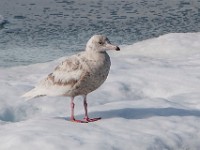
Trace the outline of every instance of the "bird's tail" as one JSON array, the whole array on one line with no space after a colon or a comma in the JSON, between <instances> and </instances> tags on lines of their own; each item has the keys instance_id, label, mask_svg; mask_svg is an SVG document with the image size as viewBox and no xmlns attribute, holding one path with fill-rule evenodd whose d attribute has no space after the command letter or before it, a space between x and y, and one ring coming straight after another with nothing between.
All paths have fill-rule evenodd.
<instances>
[{"instance_id":1,"label":"bird's tail","mask_svg":"<svg viewBox=\"0 0 200 150\"><path fill-rule=\"evenodd\" d=\"M26 101L27 99L27 101L34 98L42 96L45 96L44 92L43 92L37 88L35 88L29 91L23 95L22 94L23 99L24 97Z\"/></svg>"}]
</instances>

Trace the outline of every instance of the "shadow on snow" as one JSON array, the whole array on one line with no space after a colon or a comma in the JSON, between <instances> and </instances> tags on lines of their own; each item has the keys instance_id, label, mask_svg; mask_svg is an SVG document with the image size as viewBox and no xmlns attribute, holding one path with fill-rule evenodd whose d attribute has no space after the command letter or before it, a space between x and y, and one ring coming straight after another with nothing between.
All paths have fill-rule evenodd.
<instances>
[{"instance_id":1,"label":"shadow on snow","mask_svg":"<svg viewBox=\"0 0 200 150\"><path fill-rule=\"evenodd\" d=\"M93 112L89 113L90 117L102 117L102 119L118 118L133 119L142 119L154 117L158 116L167 117L174 116L185 117L189 116L200 117L200 111L196 110L189 110L176 108L170 107L168 108L126 108L113 110L101 111ZM63 119L69 120L69 117L60 117ZM80 118L84 117L82 116L84 115L78 115L75 117Z\"/></svg>"}]
</instances>

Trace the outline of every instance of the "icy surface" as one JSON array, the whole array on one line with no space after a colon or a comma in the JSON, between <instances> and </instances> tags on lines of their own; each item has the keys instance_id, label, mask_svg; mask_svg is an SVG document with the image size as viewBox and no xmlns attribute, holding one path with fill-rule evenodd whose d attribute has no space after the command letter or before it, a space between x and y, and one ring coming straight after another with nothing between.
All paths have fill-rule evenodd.
<instances>
[{"instance_id":1,"label":"icy surface","mask_svg":"<svg viewBox=\"0 0 200 150\"><path fill-rule=\"evenodd\" d=\"M83 124L73 123L69 121L70 111L70 103L69 98L61 97L42 97L26 102L19 96L32 88L36 83L53 70L56 65L65 58L46 63L20 67L0 69L0 150L11 150L15 149L26 150L34 150L38 149L47 150L58 150L77 149L86 150L90 149L101 150L105 149L110 150L119 149L128 150L132 149L137 150L159 150L163 149L170 150L176 149L191 150L200 150L200 125L199 127L200 118L200 33L188 33L186 34L170 34L129 45L121 46L121 52L110 51L112 63L112 67L108 78L102 87L89 95L89 113L91 117L101 116L102 120L93 123ZM77 118L83 118L83 110L82 101L79 96L76 100L76 114Z\"/></svg>"}]
</instances>

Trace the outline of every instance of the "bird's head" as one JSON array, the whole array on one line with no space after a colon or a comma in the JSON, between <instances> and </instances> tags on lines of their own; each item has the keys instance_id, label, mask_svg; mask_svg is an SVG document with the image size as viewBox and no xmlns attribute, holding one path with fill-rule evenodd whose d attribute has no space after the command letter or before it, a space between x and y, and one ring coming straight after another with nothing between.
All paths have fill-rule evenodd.
<instances>
[{"instance_id":1,"label":"bird's head","mask_svg":"<svg viewBox=\"0 0 200 150\"><path fill-rule=\"evenodd\" d=\"M100 35L95 35L91 37L87 43L86 47L86 51L92 51L99 52L103 52L107 50L114 50L118 51L121 49L118 46L112 45L106 36Z\"/></svg>"}]
</instances>

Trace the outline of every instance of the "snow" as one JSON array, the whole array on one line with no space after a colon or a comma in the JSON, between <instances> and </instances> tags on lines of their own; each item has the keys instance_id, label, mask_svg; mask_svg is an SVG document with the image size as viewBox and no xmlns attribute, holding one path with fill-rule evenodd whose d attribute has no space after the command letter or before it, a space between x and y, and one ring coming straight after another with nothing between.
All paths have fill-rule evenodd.
<instances>
[{"instance_id":1,"label":"snow","mask_svg":"<svg viewBox=\"0 0 200 150\"><path fill-rule=\"evenodd\" d=\"M90 117L97 117L101 116L102 120L93 123L83 124L73 123L69 121L70 111L70 102L69 98L61 97L42 97L25 102L20 96L32 88L35 84L52 71L57 64L66 58L61 58L52 62L27 66L22 66L11 68L0 68L0 140L1 150L10 150L15 149L26 150L45 149L52 150L81 149L81 150L90 149L100 150L104 149L109 150L119 149L128 150L132 149L137 150L151 150L170 149L196 150L200 149L200 128L199 124L200 120L200 44L200 33L171 33L160 37L139 42L132 45L123 45L120 52L109 51L112 63L109 76L105 83L97 90L92 93L88 96L89 110ZM76 105L75 110L77 118L82 118L84 112L81 98L78 97L75 102Z\"/></svg>"},{"instance_id":2,"label":"snow","mask_svg":"<svg viewBox=\"0 0 200 150\"><path fill-rule=\"evenodd\" d=\"M3 26L6 22L7 24L7 19L6 21L2 15L0 15L0 26Z\"/></svg>"}]
</instances>

